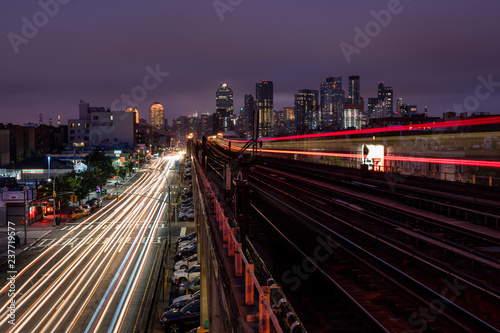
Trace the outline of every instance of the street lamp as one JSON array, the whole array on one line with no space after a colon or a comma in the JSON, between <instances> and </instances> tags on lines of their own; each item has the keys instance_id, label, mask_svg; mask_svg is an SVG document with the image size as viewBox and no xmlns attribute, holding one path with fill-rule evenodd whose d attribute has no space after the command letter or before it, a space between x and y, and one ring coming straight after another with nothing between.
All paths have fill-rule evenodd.
<instances>
[{"instance_id":1,"label":"street lamp","mask_svg":"<svg viewBox=\"0 0 500 333\"><path fill-rule=\"evenodd\" d=\"M48 177L50 180L50 176L51 162L51 158L52 157L48 156Z\"/></svg>"},{"instance_id":2,"label":"street lamp","mask_svg":"<svg viewBox=\"0 0 500 333\"><path fill-rule=\"evenodd\" d=\"M55 176L53 179L49 179L49 182L52 182L53 186L53 214L54 218L53 225L55 228L56 224L56 199L55 182Z\"/></svg>"},{"instance_id":3,"label":"street lamp","mask_svg":"<svg viewBox=\"0 0 500 333\"><path fill-rule=\"evenodd\" d=\"M29 188L28 186L24 186L23 188L24 206L24 243L26 246L27 242L27 226L28 220L26 217L26 201L28 193Z\"/></svg>"}]
</instances>

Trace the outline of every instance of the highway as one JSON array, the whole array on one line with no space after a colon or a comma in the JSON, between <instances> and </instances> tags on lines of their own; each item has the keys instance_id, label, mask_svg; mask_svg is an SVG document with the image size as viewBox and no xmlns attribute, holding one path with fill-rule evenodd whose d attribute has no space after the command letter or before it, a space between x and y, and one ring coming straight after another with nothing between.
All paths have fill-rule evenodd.
<instances>
[{"instance_id":1,"label":"highway","mask_svg":"<svg viewBox=\"0 0 500 333\"><path fill-rule=\"evenodd\" d=\"M134 177L134 182L127 187L120 196L86 219L79 219L61 228L52 231L52 241L43 240L17 258L14 270L0 273L3 282L14 275L16 279L8 282L0 289L0 332L131 332L136 327L145 289L151 274L151 268L163 238L167 236L166 215L168 204L168 184L173 184L177 176L171 169L175 158L160 158L151 163L148 168L140 170Z\"/></svg>"}]
</instances>

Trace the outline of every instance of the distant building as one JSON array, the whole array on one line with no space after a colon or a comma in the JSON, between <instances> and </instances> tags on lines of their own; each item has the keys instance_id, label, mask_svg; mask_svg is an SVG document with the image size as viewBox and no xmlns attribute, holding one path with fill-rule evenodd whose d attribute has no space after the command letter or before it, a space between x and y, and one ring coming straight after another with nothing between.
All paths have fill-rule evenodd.
<instances>
[{"instance_id":1,"label":"distant building","mask_svg":"<svg viewBox=\"0 0 500 333\"><path fill-rule=\"evenodd\" d=\"M283 115L284 129L284 133L289 134L294 134L296 133L295 112L295 108L293 107L283 107Z\"/></svg>"},{"instance_id":2,"label":"distant building","mask_svg":"<svg viewBox=\"0 0 500 333\"><path fill-rule=\"evenodd\" d=\"M379 101L384 101L385 99L386 103L387 111L390 116L394 115L393 91L392 87L386 86L385 86L383 82L379 82L378 89L378 97Z\"/></svg>"},{"instance_id":3,"label":"distant building","mask_svg":"<svg viewBox=\"0 0 500 333\"><path fill-rule=\"evenodd\" d=\"M116 148L123 149L133 149L135 145L135 116L133 112L119 111L111 111L103 107L89 107L89 104L81 100L79 106L79 119L68 119L68 141L72 146L86 148L99 147L103 149L112 149Z\"/></svg>"},{"instance_id":4,"label":"distant building","mask_svg":"<svg viewBox=\"0 0 500 333\"><path fill-rule=\"evenodd\" d=\"M344 121L343 128L346 129L350 128L351 129L361 129L363 124L362 104L356 104L346 103L344 112L343 121Z\"/></svg>"},{"instance_id":5,"label":"distant building","mask_svg":"<svg viewBox=\"0 0 500 333\"><path fill-rule=\"evenodd\" d=\"M375 110L375 106L377 105L379 100L378 97L376 98L368 98L368 101L367 112L370 118L373 114Z\"/></svg>"},{"instance_id":6,"label":"distant building","mask_svg":"<svg viewBox=\"0 0 500 333\"><path fill-rule=\"evenodd\" d=\"M0 166L4 166L10 164L10 131L7 129L0 129Z\"/></svg>"},{"instance_id":7,"label":"distant building","mask_svg":"<svg viewBox=\"0 0 500 333\"><path fill-rule=\"evenodd\" d=\"M216 99L215 128L214 128L216 132L226 131L230 130L234 130L233 94L232 90L227 83L222 83L219 87L216 92Z\"/></svg>"},{"instance_id":8,"label":"distant building","mask_svg":"<svg viewBox=\"0 0 500 333\"><path fill-rule=\"evenodd\" d=\"M345 102L345 93L342 89L342 77L330 77L326 79L326 81L321 83L320 92L321 126L323 130L330 131L341 128Z\"/></svg>"},{"instance_id":9,"label":"distant building","mask_svg":"<svg viewBox=\"0 0 500 333\"><path fill-rule=\"evenodd\" d=\"M349 76L348 87L348 98L347 102L351 104L358 104L356 105L362 104L361 102L360 89L360 77L358 76Z\"/></svg>"},{"instance_id":10,"label":"distant building","mask_svg":"<svg viewBox=\"0 0 500 333\"><path fill-rule=\"evenodd\" d=\"M254 123L255 101L254 96L252 95L245 95L244 106L242 112L243 131L246 135L247 136L252 136L253 132Z\"/></svg>"},{"instance_id":11,"label":"distant building","mask_svg":"<svg viewBox=\"0 0 500 333\"><path fill-rule=\"evenodd\" d=\"M304 133L308 131L316 131L320 129L320 117L318 101L318 90L302 89L295 96L294 106L295 110L295 118L297 125L297 133Z\"/></svg>"},{"instance_id":12,"label":"distant building","mask_svg":"<svg viewBox=\"0 0 500 333\"><path fill-rule=\"evenodd\" d=\"M137 107L129 107L125 110L128 112L133 112L134 114L135 123L138 124L140 120L139 112Z\"/></svg>"},{"instance_id":13,"label":"distant building","mask_svg":"<svg viewBox=\"0 0 500 333\"><path fill-rule=\"evenodd\" d=\"M263 81L256 83L256 110L258 113L258 137L268 137L272 136L273 116L274 105L273 102L273 94L274 94L272 81L263 80Z\"/></svg>"},{"instance_id":14,"label":"distant building","mask_svg":"<svg viewBox=\"0 0 500 333\"><path fill-rule=\"evenodd\" d=\"M150 106L149 113L150 125L153 126L158 129L163 129L164 127L164 121L165 115L164 110L165 112L163 105L161 104L157 101L156 101Z\"/></svg>"}]
</instances>

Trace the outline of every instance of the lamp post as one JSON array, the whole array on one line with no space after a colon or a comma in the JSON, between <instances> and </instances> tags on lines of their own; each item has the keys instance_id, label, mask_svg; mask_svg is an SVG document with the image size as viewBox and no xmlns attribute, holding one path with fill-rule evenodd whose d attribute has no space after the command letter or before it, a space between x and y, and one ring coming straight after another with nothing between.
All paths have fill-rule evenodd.
<instances>
[{"instance_id":1,"label":"lamp post","mask_svg":"<svg viewBox=\"0 0 500 333\"><path fill-rule=\"evenodd\" d=\"M28 186L24 186L23 188L24 200L24 243L26 246L27 242L27 224L28 222L26 216L26 207L27 191L29 190Z\"/></svg>"},{"instance_id":2,"label":"lamp post","mask_svg":"<svg viewBox=\"0 0 500 333\"><path fill-rule=\"evenodd\" d=\"M48 156L48 177L50 180L50 176L51 162L51 158L52 157Z\"/></svg>"},{"instance_id":3,"label":"lamp post","mask_svg":"<svg viewBox=\"0 0 500 333\"><path fill-rule=\"evenodd\" d=\"M54 218L53 225L55 228L56 224L56 199L55 182L55 176L53 179L49 179L50 182L51 180L53 187L53 214Z\"/></svg>"}]
</instances>

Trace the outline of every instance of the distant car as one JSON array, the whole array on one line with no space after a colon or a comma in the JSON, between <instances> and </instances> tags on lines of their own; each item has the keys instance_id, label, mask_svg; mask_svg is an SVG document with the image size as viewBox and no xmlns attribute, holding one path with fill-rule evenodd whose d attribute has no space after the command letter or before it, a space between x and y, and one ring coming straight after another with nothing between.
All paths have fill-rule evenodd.
<instances>
[{"instance_id":1,"label":"distant car","mask_svg":"<svg viewBox=\"0 0 500 333\"><path fill-rule=\"evenodd\" d=\"M171 333L186 332L186 331L199 326L200 322L200 300L195 301L191 302L178 311L173 310L165 312L162 316L161 323L166 333Z\"/></svg>"},{"instance_id":2,"label":"distant car","mask_svg":"<svg viewBox=\"0 0 500 333\"><path fill-rule=\"evenodd\" d=\"M177 282L181 283L185 281L190 281L197 277L199 277L201 273L201 265L197 264L186 270L179 270L174 272L172 276L172 282Z\"/></svg>"},{"instance_id":3,"label":"distant car","mask_svg":"<svg viewBox=\"0 0 500 333\"><path fill-rule=\"evenodd\" d=\"M179 294L192 294L197 291L200 290L201 277L199 276L189 282L185 281L179 284Z\"/></svg>"},{"instance_id":4,"label":"distant car","mask_svg":"<svg viewBox=\"0 0 500 333\"><path fill-rule=\"evenodd\" d=\"M178 238L176 241L177 244L181 243L180 242L193 239L195 237L197 237L197 233L195 232L193 232L189 234Z\"/></svg>"},{"instance_id":5,"label":"distant car","mask_svg":"<svg viewBox=\"0 0 500 333\"><path fill-rule=\"evenodd\" d=\"M90 200L85 203L85 204L89 206L91 210L92 209L97 208L96 206L96 202L92 200Z\"/></svg>"},{"instance_id":6,"label":"distant car","mask_svg":"<svg viewBox=\"0 0 500 333\"><path fill-rule=\"evenodd\" d=\"M87 213L84 215L89 215L90 213L91 208L90 207L90 206L85 204L78 207L78 208L83 210Z\"/></svg>"},{"instance_id":7,"label":"distant car","mask_svg":"<svg viewBox=\"0 0 500 333\"><path fill-rule=\"evenodd\" d=\"M105 194L107 195L103 195L102 198L104 200L108 200L112 199L112 195L110 194Z\"/></svg>"},{"instance_id":8,"label":"distant car","mask_svg":"<svg viewBox=\"0 0 500 333\"><path fill-rule=\"evenodd\" d=\"M174 270L176 271L181 270L185 270L189 268L190 268L198 263L197 254L195 254L183 260L181 260L175 263L174 266Z\"/></svg>"},{"instance_id":9,"label":"distant car","mask_svg":"<svg viewBox=\"0 0 500 333\"><path fill-rule=\"evenodd\" d=\"M85 214L85 211L81 209L77 209L73 211L71 215L72 218L77 218L82 217L86 215L87 215L89 214Z\"/></svg>"},{"instance_id":10,"label":"distant car","mask_svg":"<svg viewBox=\"0 0 500 333\"><path fill-rule=\"evenodd\" d=\"M90 201L93 201L95 203L95 207L97 208L101 208L102 206L102 199L100 198L94 198Z\"/></svg>"},{"instance_id":11,"label":"distant car","mask_svg":"<svg viewBox=\"0 0 500 333\"><path fill-rule=\"evenodd\" d=\"M179 219L183 221L187 221L189 219L193 219L194 217L194 210L190 210L186 212L181 212L179 215Z\"/></svg>"}]
</instances>

